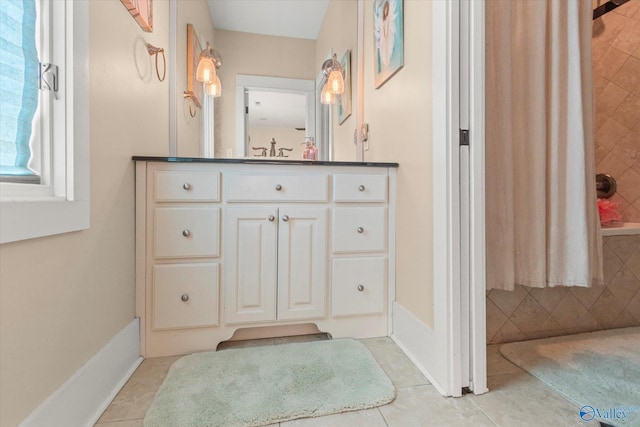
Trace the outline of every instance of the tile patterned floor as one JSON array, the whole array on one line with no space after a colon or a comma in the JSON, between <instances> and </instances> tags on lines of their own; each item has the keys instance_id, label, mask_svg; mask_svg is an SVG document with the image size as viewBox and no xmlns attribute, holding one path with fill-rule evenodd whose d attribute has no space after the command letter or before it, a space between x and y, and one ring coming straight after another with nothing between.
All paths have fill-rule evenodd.
<instances>
[{"instance_id":1,"label":"tile patterned floor","mask_svg":"<svg viewBox=\"0 0 640 427\"><path fill-rule=\"evenodd\" d=\"M487 352L490 393L478 396L469 395L459 398L443 398L389 337L360 340L371 352L397 388L397 398L390 404L377 408L315 418L302 419L280 423L278 427L404 427L445 426L449 427L466 426L564 426L583 425L578 416L578 408L530 375L501 356L497 346L489 346ZM98 421L95 427L142 427L145 413L171 365L178 357L146 358ZM220 349L260 345L276 345L281 343L325 339L322 335L300 337L268 339L221 344Z\"/></svg>"}]
</instances>

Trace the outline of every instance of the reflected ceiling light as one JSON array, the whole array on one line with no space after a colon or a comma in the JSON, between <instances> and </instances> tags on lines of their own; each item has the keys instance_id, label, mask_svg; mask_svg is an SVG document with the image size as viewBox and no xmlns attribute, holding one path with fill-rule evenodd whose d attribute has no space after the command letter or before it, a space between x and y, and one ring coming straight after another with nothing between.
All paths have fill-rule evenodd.
<instances>
[{"instance_id":1,"label":"reflected ceiling light","mask_svg":"<svg viewBox=\"0 0 640 427\"><path fill-rule=\"evenodd\" d=\"M220 68L222 64L222 58L218 51L217 51L210 46L208 41L204 50L200 54L196 74L196 79L201 82L207 84L211 84L215 82L217 77L217 73L216 70Z\"/></svg>"},{"instance_id":2,"label":"reflected ceiling light","mask_svg":"<svg viewBox=\"0 0 640 427\"><path fill-rule=\"evenodd\" d=\"M216 75L214 81L211 83L205 83L204 86L205 93L213 97L220 97L222 92L220 79L218 75Z\"/></svg>"},{"instance_id":3,"label":"reflected ceiling light","mask_svg":"<svg viewBox=\"0 0 640 427\"><path fill-rule=\"evenodd\" d=\"M328 83L326 83L323 87L321 94L321 103L324 104L333 104L336 102L337 98L336 94L332 92Z\"/></svg>"}]
</instances>

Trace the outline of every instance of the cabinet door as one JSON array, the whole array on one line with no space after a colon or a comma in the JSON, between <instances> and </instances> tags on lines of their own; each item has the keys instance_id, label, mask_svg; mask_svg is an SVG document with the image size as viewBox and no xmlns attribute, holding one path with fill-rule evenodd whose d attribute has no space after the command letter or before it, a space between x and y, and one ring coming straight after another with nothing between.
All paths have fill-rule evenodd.
<instances>
[{"instance_id":1,"label":"cabinet door","mask_svg":"<svg viewBox=\"0 0 640 427\"><path fill-rule=\"evenodd\" d=\"M278 212L276 208L263 207L227 208L225 212L225 235L224 239L225 261L225 319L227 324L240 323L274 321L276 310L277 244Z\"/></svg>"},{"instance_id":2,"label":"cabinet door","mask_svg":"<svg viewBox=\"0 0 640 427\"><path fill-rule=\"evenodd\" d=\"M278 320L285 320L323 317L325 313L326 297L327 244L327 208L312 208L280 207L279 212L278 271Z\"/></svg>"}]
</instances>

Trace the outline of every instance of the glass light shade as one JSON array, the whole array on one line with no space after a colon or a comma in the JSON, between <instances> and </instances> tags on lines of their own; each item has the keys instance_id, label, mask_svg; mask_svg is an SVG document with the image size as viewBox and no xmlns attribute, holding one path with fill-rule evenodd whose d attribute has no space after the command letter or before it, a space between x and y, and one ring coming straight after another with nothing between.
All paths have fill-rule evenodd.
<instances>
[{"instance_id":1,"label":"glass light shade","mask_svg":"<svg viewBox=\"0 0 640 427\"><path fill-rule=\"evenodd\" d=\"M205 84L204 89L206 94L215 97L220 97L221 95L221 83L218 75L217 77L217 74L213 83Z\"/></svg>"},{"instance_id":2,"label":"glass light shade","mask_svg":"<svg viewBox=\"0 0 640 427\"><path fill-rule=\"evenodd\" d=\"M330 88L331 92L335 94L342 94L344 91L344 80L341 72L337 70L334 70L329 74L327 84Z\"/></svg>"},{"instance_id":3,"label":"glass light shade","mask_svg":"<svg viewBox=\"0 0 640 427\"><path fill-rule=\"evenodd\" d=\"M215 66L213 60L207 57L202 57L201 55L196 72L196 80L208 84L214 82L217 75Z\"/></svg>"},{"instance_id":4,"label":"glass light shade","mask_svg":"<svg viewBox=\"0 0 640 427\"><path fill-rule=\"evenodd\" d=\"M336 101L336 95L332 92L328 83L326 83L323 87L321 94L321 103L324 104L334 104Z\"/></svg>"}]
</instances>

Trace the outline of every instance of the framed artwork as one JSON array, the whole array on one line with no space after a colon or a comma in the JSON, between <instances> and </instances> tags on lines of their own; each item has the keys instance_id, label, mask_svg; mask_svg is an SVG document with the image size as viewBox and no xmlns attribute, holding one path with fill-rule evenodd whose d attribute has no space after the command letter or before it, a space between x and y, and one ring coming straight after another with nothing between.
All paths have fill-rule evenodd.
<instances>
[{"instance_id":1,"label":"framed artwork","mask_svg":"<svg viewBox=\"0 0 640 427\"><path fill-rule=\"evenodd\" d=\"M121 2L127 9L134 19L145 32L153 32L153 0L121 0Z\"/></svg>"},{"instance_id":2,"label":"framed artwork","mask_svg":"<svg viewBox=\"0 0 640 427\"><path fill-rule=\"evenodd\" d=\"M381 87L386 81L403 67L404 63L403 18L403 0L374 0L373 5L374 11L374 85L376 89Z\"/></svg>"},{"instance_id":3,"label":"framed artwork","mask_svg":"<svg viewBox=\"0 0 640 427\"><path fill-rule=\"evenodd\" d=\"M193 25L191 24L187 24L187 92L193 99L197 107L201 107L204 93L204 89L202 84L196 80L196 74L200 53L202 50L201 46Z\"/></svg>"},{"instance_id":4,"label":"framed artwork","mask_svg":"<svg viewBox=\"0 0 640 427\"><path fill-rule=\"evenodd\" d=\"M338 113L338 122L340 126L352 113L351 81L351 51L347 50L340 61L344 82L344 92L339 96L337 101Z\"/></svg>"}]
</instances>

